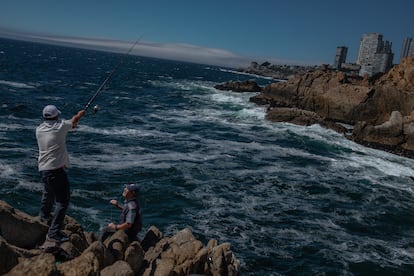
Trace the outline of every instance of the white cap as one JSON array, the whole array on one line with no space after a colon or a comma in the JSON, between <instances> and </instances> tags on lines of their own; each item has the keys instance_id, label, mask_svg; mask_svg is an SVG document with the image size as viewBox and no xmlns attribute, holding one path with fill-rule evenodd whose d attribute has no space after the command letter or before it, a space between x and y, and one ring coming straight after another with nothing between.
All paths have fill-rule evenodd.
<instances>
[{"instance_id":1,"label":"white cap","mask_svg":"<svg viewBox=\"0 0 414 276\"><path fill-rule=\"evenodd\" d=\"M43 112L43 118L47 119L51 119L55 118L61 114L61 112L55 107L57 106L52 105L48 105L44 107Z\"/></svg>"}]
</instances>

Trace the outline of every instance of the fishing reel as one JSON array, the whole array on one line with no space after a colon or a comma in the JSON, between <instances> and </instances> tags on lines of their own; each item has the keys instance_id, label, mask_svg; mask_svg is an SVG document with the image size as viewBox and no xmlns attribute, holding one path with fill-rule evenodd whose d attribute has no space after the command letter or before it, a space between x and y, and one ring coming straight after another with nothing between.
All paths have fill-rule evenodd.
<instances>
[{"instance_id":1,"label":"fishing reel","mask_svg":"<svg viewBox=\"0 0 414 276\"><path fill-rule=\"evenodd\" d=\"M99 110L100 109L98 105L95 105L93 108L93 114L96 114Z\"/></svg>"}]
</instances>

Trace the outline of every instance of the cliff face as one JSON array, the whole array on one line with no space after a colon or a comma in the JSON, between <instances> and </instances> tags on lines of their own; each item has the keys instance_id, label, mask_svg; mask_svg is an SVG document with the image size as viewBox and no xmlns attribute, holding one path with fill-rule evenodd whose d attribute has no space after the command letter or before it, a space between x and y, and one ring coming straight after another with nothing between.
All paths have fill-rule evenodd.
<instances>
[{"instance_id":1,"label":"cliff face","mask_svg":"<svg viewBox=\"0 0 414 276\"><path fill-rule=\"evenodd\" d=\"M269 105L267 118L274 121L286 121L306 125L318 123L341 132L345 130L337 122L348 124L354 126L352 134L350 138L360 143L389 150L398 153L409 155L414 154L414 112L414 55L394 67L386 74L376 79L347 76L343 73L325 70L320 70L296 76L285 82L274 83L266 86L260 94L251 98L252 103Z\"/></svg>"}]
</instances>

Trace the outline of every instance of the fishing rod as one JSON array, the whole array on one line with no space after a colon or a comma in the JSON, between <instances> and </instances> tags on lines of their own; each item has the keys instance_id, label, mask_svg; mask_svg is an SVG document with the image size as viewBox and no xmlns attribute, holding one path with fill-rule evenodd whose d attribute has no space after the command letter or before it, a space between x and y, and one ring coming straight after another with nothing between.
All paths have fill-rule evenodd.
<instances>
[{"instance_id":1,"label":"fishing rod","mask_svg":"<svg viewBox=\"0 0 414 276\"><path fill-rule=\"evenodd\" d=\"M94 94L90 99L86 105L84 109L86 111L94 101L98 95L102 92L105 86L113 76L115 72L119 69L125 57L124 57L120 59L118 63L110 73L105 79ZM131 46L126 54L126 56L128 56L141 39L141 38L142 37L138 38L132 46ZM94 112L96 113L98 111L98 107L96 105L94 108Z\"/></svg>"}]
</instances>

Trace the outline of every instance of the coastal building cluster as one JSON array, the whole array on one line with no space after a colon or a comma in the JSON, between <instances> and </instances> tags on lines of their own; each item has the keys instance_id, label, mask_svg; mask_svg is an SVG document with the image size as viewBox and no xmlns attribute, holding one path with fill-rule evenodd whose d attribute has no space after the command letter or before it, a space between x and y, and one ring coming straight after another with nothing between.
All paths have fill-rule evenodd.
<instances>
[{"instance_id":1,"label":"coastal building cluster","mask_svg":"<svg viewBox=\"0 0 414 276\"><path fill-rule=\"evenodd\" d=\"M348 47L342 46L337 47L333 66L335 69L343 71L356 72L361 76L366 76L364 75L372 76L379 73L385 73L390 70L393 65L394 54L392 50L392 43L386 39L385 42L381 33L369 33L363 35L361 38L359 50L357 59L355 63L346 63L346 59ZM414 54L414 41L412 37L405 39L401 53L400 60Z\"/></svg>"}]
</instances>

